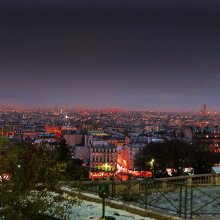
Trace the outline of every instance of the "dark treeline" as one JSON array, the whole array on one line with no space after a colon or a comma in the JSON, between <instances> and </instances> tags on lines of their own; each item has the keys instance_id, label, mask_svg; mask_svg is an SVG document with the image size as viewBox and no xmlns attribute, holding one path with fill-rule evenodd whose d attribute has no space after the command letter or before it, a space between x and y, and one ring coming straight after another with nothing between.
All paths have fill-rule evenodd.
<instances>
[{"instance_id":1,"label":"dark treeline","mask_svg":"<svg viewBox=\"0 0 220 220\"><path fill-rule=\"evenodd\" d=\"M143 170L152 170L154 177L163 177L168 176L166 169L169 168L172 170L172 175L177 176L184 175L184 168L192 167L194 170L194 174L202 174L211 172L211 168L214 164L219 163L219 155L212 151L208 151L199 146L185 142L177 140L167 141L163 143L151 143L144 148L142 155L137 156L136 161L135 159L136 166Z\"/></svg>"}]
</instances>

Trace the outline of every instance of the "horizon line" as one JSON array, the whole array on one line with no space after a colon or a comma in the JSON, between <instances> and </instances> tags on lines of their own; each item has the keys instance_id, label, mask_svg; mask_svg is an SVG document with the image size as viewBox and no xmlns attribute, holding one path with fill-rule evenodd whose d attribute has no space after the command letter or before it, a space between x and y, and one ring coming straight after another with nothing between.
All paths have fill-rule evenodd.
<instances>
[{"instance_id":1,"label":"horizon line","mask_svg":"<svg viewBox=\"0 0 220 220\"><path fill-rule=\"evenodd\" d=\"M78 105L79 106L69 106L61 105L41 106L32 106L24 105L6 104L2 104L4 105L0 105L1 110L5 109L22 110L40 110L57 109L83 111L99 111L126 112L169 112L173 113L178 112L187 112L200 113L201 111L201 109L197 110L189 109L180 110L176 109L164 109L163 107L159 108L143 108L123 108L112 106L113 107L108 106L102 107L82 106ZM207 111L207 113L219 113L219 111L213 110L209 110L211 111Z\"/></svg>"}]
</instances>

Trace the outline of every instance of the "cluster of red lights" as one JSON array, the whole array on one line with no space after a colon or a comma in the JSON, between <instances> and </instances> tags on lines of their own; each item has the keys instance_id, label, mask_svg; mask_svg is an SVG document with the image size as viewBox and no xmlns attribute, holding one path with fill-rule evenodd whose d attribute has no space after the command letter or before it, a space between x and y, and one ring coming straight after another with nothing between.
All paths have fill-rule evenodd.
<instances>
[{"instance_id":1,"label":"cluster of red lights","mask_svg":"<svg viewBox=\"0 0 220 220\"><path fill-rule=\"evenodd\" d=\"M57 139L60 139L61 133L61 128L58 126L51 126L47 125L46 124L45 129L48 133L52 133L55 134Z\"/></svg>"},{"instance_id":2,"label":"cluster of red lights","mask_svg":"<svg viewBox=\"0 0 220 220\"><path fill-rule=\"evenodd\" d=\"M133 177L138 178L148 178L152 177L152 172L148 171L131 171L131 170L127 172L116 172L114 176L115 179L128 180L128 179ZM101 171L97 172L90 172L89 174L89 178L92 179L108 179L108 180L114 175L111 172Z\"/></svg>"}]
</instances>

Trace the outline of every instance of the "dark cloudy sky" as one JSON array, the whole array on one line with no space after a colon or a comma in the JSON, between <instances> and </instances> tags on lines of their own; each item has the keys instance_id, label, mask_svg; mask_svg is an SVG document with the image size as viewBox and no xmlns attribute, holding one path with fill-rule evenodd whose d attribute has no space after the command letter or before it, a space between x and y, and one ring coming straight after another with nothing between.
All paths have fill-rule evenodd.
<instances>
[{"instance_id":1,"label":"dark cloudy sky","mask_svg":"<svg viewBox=\"0 0 220 220\"><path fill-rule=\"evenodd\" d=\"M133 109L199 110L202 104L206 103L210 109L220 111L220 2L216 0L165 0L55 0L0 0L0 104L10 104L36 106L62 106L117 107Z\"/></svg>"}]
</instances>

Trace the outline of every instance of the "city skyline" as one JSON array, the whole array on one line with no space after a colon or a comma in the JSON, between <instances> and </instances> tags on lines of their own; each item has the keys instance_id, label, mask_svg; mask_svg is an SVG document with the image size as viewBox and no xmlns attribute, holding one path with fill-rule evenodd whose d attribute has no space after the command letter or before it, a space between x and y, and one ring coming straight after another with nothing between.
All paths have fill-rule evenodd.
<instances>
[{"instance_id":1,"label":"city skyline","mask_svg":"<svg viewBox=\"0 0 220 220\"><path fill-rule=\"evenodd\" d=\"M220 34L220 17L219 13L220 5L218 1L168 1L132 1L128 0L112 1L57 1L25 1L14 2L0 1L0 25L1 29L0 44L0 104L33 107L47 107L56 106L98 108L106 108L110 107L134 110L140 110L153 109L175 111L200 111L202 104L206 103L209 111L220 111L220 105L218 96L220 76L220 46L219 42Z\"/></svg>"},{"instance_id":2,"label":"city skyline","mask_svg":"<svg viewBox=\"0 0 220 220\"><path fill-rule=\"evenodd\" d=\"M198 106L201 107L195 110L183 110L185 109L179 110L172 109L168 110L163 108L153 108L149 107L136 109L122 108L117 107L113 106L93 107L89 106L83 106L77 105L73 106L55 105L46 105L48 106L36 105L32 106L28 105L3 104L0 105L0 109L2 112L13 111L11 112L18 111L56 111L63 112L63 114L67 114L69 112L103 112L107 113L128 112L151 112L172 113L195 113L204 115L208 116L209 115L216 115L220 113L220 111L213 110L209 108L210 107L205 104ZM204 105L205 105L207 109L204 109Z\"/></svg>"}]
</instances>

